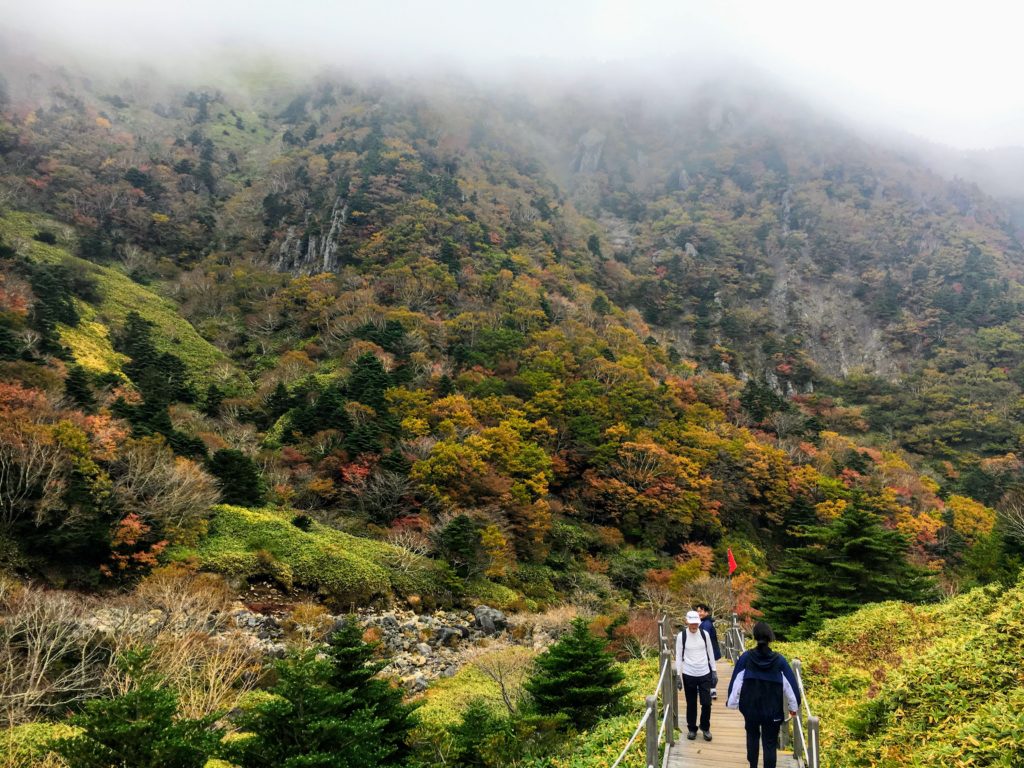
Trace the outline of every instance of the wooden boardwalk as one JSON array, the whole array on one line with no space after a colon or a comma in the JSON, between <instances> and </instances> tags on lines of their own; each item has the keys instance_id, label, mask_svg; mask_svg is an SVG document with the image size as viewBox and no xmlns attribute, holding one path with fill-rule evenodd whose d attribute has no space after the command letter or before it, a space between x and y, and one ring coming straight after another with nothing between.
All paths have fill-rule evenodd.
<instances>
[{"instance_id":1,"label":"wooden boardwalk","mask_svg":"<svg viewBox=\"0 0 1024 768\"><path fill-rule=\"evenodd\" d=\"M743 717L738 710L729 709L725 706L729 681L732 674L732 665L721 659L718 663L719 682L717 699L712 703L711 730L713 739L710 743L703 740L702 734L698 732L696 740L690 741L686 738L685 701L680 691L679 698L680 711L679 716L680 731L675 745L671 747L667 765L672 768L748 768L746 757L746 740ZM790 768L798 765L791 752L779 750L777 764L779 768ZM759 766L763 764L759 754Z\"/></svg>"}]
</instances>

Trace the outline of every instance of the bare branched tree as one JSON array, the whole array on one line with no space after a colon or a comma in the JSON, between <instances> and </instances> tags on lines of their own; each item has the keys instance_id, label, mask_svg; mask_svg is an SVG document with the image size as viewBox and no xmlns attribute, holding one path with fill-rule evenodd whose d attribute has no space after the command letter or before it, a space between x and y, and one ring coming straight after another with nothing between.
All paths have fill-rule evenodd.
<instances>
[{"instance_id":1,"label":"bare branched tree","mask_svg":"<svg viewBox=\"0 0 1024 768\"><path fill-rule=\"evenodd\" d=\"M413 493L414 487L413 483L406 475L385 470L376 473L367 481L359 498L359 507L362 514L379 523L389 523L409 511L408 497Z\"/></svg>"},{"instance_id":2,"label":"bare branched tree","mask_svg":"<svg viewBox=\"0 0 1024 768\"><path fill-rule=\"evenodd\" d=\"M1024 489L1015 489L1005 493L996 506L996 510L998 518L1010 536L1024 543Z\"/></svg>"},{"instance_id":3,"label":"bare branched tree","mask_svg":"<svg viewBox=\"0 0 1024 768\"><path fill-rule=\"evenodd\" d=\"M114 493L124 508L133 510L145 521L158 523L165 532L176 534L194 531L196 522L204 517L219 497L215 481L198 465L190 460L175 456L167 445L157 439L146 438L130 442L122 451L114 471Z\"/></svg>"},{"instance_id":4,"label":"bare branched tree","mask_svg":"<svg viewBox=\"0 0 1024 768\"><path fill-rule=\"evenodd\" d=\"M178 694L180 711L187 717L199 718L230 708L241 694L253 688L259 678L262 662L262 653L249 635L237 630L228 633L212 634L205 632L192 632L187 634L163 633L154 642L151 663L168 685L172 685Z\"/></svg>"},{"instance_id":5,"label":"bare branched tree","mask_svg":"<svg viewBox=\"0 0 1024 768\"><path fill-rule=\"evenodd\" d=\"M666 586L646 581L640 588L640 596L643 603L649 606L651 612L655 615L667 614L671 616L678 616L685 612L687 608L677 595Z\"/></svg>"},{"instance_id":6,"label":"bare branched tree","mask_svg":"<svg viewBox=\"0 0 1024 768\"><path fill-rule=\"evenodd\" d=\"M796 411L775 411L769 417L768 422L775 431L779 438L782 439L796 432L801 429L806 420L800 412Z\"/></svg>"},{"instance_id":7,"label":"bare branched tree","mask_svg":"<svg viewBox=\"0 0 1024 768\"><path fill-rule=\"evenodd\" d=\"M725 619L731 617L732 610L731 583L729 579L724 577L705 577L688 584L683 595L686 610L699 603L706 604L710 608L712 615L718 619Z\"/></svg>"},{"instance_id":8,"label":"bare branched tree","mask_svg":"<svg viewBox=\"0 0 1024 768\"><path fill-rule=\"evenodd\" d=\"M253 687L258 678L262 660L260 649L251 636L229 628L233 594L221 577L180 568L165 568L155 572L141 582L134 592L109 608L103 615L108 631L107 645L115 657L130 649L150 648L146 669L177 690L181 709L190 717L200 717L231 707L241 693ZM111 693L122 693L134 687L136 681L115 667L109 670L106 682Z\"/></svg>"},{"instance_id":9,"label":"bare branched tree","mask_svg":"<svg viewBox=\"0 0 1024 768\"><path fill-rule=\"evenodd\" d=\"M473 666L498 686L499 694L510 715L515 713L524 696L524 685L533 663L534 655L532 651L520 646L507 646L502 648L491 648L475 656L472 661Z\"/></svg>"},{"instance_id":10,"label":"bare branched tree","mask_svg":"<svg viewBox=\"0 0 1024 768\"><path fill-rule=\"evenodd\" d=\"M102 689L107 657L101 645L99 634L87 626L86 619L91 613L93 605L90 601L72 593L21 588L6 588L0 603L0 711L10 727L98 694Z\"/></svg>"},{"instance_id":11,"label":"bare branched tree","mask_svg":"<svg viewBox=\"0 0 1024 768\"><path fill-rule=\"evenodd\" d=\"M32 508L37 519L48 510L61 494L69 467L63 448L47 424L20 418L13 418L0 425L0 527L8 527L21 517L29 514Z\"/></svg>"}]
</instances>

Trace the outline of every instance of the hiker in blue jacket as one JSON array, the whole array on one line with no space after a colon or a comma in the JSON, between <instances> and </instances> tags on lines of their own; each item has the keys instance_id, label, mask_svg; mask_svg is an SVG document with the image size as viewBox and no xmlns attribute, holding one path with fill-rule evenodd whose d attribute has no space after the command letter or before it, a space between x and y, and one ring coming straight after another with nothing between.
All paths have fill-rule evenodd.
<instances>
[{"instance_id":1,"label":"hiker in blue jacket","mask_svg":"<svg viewBox=\"0 0 1024 768\"><path fill-rule=\"evenodd\" d=\"M708 633L711 641L714 659L718 662L722 656L713 618L708 604L699 603L694 607L701 619L700 628ZM713 686L710 693L712 699L717 699L717 690Z\"/></svg>"},{"instance_id":2,"label":"hiker in blue jacket","mask_svg":"<svg viewBox=\"0 0 1024 768\"><path fill-rule=\"evenodd\" d=\"M774 640L774 633L767 623L759 622L754 625L753 634L757 647L742 654L735 665L729 687L727 707L738 708L744 717L747 741L747 758L751 768L757 768L759 741L763 746L763 768L775 768L780 728L784 720L783 695L790 716L796 716L800 703L799 687L790 665L782 655L772 651L769 644Z\"/></svg>"}]
</instances>

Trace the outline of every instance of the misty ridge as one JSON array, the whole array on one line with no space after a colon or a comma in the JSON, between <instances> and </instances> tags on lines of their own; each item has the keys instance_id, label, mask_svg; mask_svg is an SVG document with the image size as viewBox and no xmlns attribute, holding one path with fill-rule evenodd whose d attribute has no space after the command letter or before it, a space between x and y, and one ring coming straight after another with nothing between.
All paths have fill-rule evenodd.
<instances>
[{"instance_id":1,"label":"misty ridge","mask_svg":"<svg viewBox=\"0 0 1024 768\"><path fill-rule=\"evenodd\" d=\"M577 104L594 125L575 122L580 136L606 122L657 122L670 135L672 122L701 104L709 126L729 113L732 130L775 130L798 121L824 123L921 162L948 179L965 178L1006 203L1015 219L1024 219L1024 148L959 149L917 136L884 123L869 107L859 111L854 98L844 103L842 93L828 97L806 88L800 76L773 74L755 58L739 56L731 44L697 44L683 35L675 52L647 58L631 50L619 58L511 55L421 51L413 56L381 46L377 52L365 54L324 45L316 32L308 45L267 40L265 28L245 41L244 26L227 35L213 23L205 40L198 22L176 41L172 35L153 40L145 52L124 44L123 34L104 42L111 29L77 37L67 28L62 39L42 39L37 31L0 30L0 72L5 77L7 96L14 103L44 103L55 92L119 93L139 106L164 108L191 90L222 93L232 106L263 109L271 114L328 83L378 89L438 107L479 102L476 119L485 122L491 109L525 129L516 141L525 140L564 170L576 148L566 145L565 122L559 119L546 126L536 120L544 110L564 103ZM281 36L295 35L294 29L284 29Z\"/></svg>"},{"instance_id":2,"label":"misty ridge","mask_svg":"<svg viewBox=\"0 0 1024 768\"><path fill-rule=\"evenodd\" d=\"M822 124L913 158L949 178L961 178L978 183L986 192L1017 206L1024 193L1019 170L1024 160L1024 149L961 150L931 142L852 115L797 91L748 61L729 60L722 54L701 57L680 55L656 61L632 59L590 63L561 60L518 60L477 66L440 59L418 63L353 60L341 65L313 52L293 59L273 48L249 44L213 44L172 63L164 54L113 59L74 51L65 45L49 49L45 44L0 30L3 41L0 63L7 99L13 106L51 103L58 94L73 95L79 90L94 97L128 99L133 105L165 111L168 117L181 116L170 107L190 91L219 95L232 107L261 109L274 116L296 99L310 99L318 90L335 85L375 90L443 110L450 107L477 109L475 119L484 124L493 111L524 130L513 139L549 155L557 167L571 166L572 147L565 146L569 124L583 133L607 124L647 126L663 135L636 138L664 143L676 121L699 107L708 127L781 134L784 126ZM560 118L544 124L544 111L567 104L578 106L577 121L567 124Z\"/></svg>"}]
</instances>

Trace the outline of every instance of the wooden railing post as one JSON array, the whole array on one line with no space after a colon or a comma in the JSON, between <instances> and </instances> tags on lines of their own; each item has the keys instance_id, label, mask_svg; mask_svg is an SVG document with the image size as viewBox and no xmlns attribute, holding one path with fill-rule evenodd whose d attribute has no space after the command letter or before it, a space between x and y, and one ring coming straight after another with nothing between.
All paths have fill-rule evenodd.
<instances>
[{"instance_id":1,"label":"wooden railing post","mask_svg":"<svg viewBox=\"0 0 1024 768\"><path fill-rule=\"evenodd\" d=\"M789 736L790 721L786 720L784 715L782 726L780 729L779 738L779 749L786 750L790 741ZM783 708L786 709L787 705L784 693L783 696Z\"/></svg>"},{"instance_id":2,"label":"wooden railing post","mask_svg":"<svg viewBox=\"0 0 1024 768\"><path fill-rule=\"evenodd\" d=\"M672 671L671 654L667 649L663 649L660 656L661 662L660 669L666 670L662 685L662 701L663 711L667 710L666 723L666 741L670 746L675 743L673 709L673 692L675 692L675 684Z\"/></svg>"},{"instance_id":3,"label":"wooden railing post","mask_svg":"<svg viewBox=\"0 0 1024 768\"><path fill-rule=\"evenodd\" d=\"M676 677L678 670L674 669L674 656L675 650L671 619L666 615L664 619L664 625L663 634L666 639L666 650L669 656L669 677L668 695L665 700L671 703L671 727L677 731L679 727L679 706L678 691L676 687Z\"/></svg>"},{"instance_id":4,"label":"wooden railing post","mask_svg":"<svg viewBox=\"0 0 1024 768\"><path fill-rule=\"evenodd\" d=\"M677 686L678 676L682 671L672 668L670 676L671 678L671 684L670 689L672 705L672 725L675 730L679 730L679 690Z\"/></svg>"},{"instance_id":5,"label":"wooden railing post","mask_svg":"<svg viewBox=\"0 0 1024 768\"><path fill-rule=\"evenodd\" d=\"M820 768L820 761L819 752L820 746L819 723L819 718L815 716L810 716L807 721L808 734L807 736L809 748L807 755L809 768Z\"/></svg>"},{"instance_id":6,"label":"wooden railing post","mask_svg":"<svg viewBox=\"0 0 1024 768\"><path fill-rule=\"evenodd\" d=\"M803 740L803 734L801 728L794 726L793 736L794 742L794 755L802 759L806 759L806 746ZM791 666L798 682L798 686L802 688L802 666L799 659L793 659ZM799 722L801 718L800 704L798 704L797 712L795 718ZM801 690L793 692L798 696L802 695Z\"/></svg>"},{"instance_id":7,"label":"wooden railing post","mask_svg":"<svg viewBox=\"0 0 1024 768\"><path fill-rule=\"evenodd\" d=\"M806 748L803 739L803 734L802 730L799 726L800 718L799 710L794 720L793 734L793 754L797 759L806 760Z\"/></svg>"},{"instance_id":8,"label":"wooden railing post","mask_svg":"<svg viewBox=\"0 0 1024 768\"><path fill-rule=\"evenodd\" d=\"M646 696L646 705L648 713L648 717L646 725L646 760L645 765L649 768L655 768L658 764L658 730L657 701L656 696Z\"/></svg>"}]
</instances>

